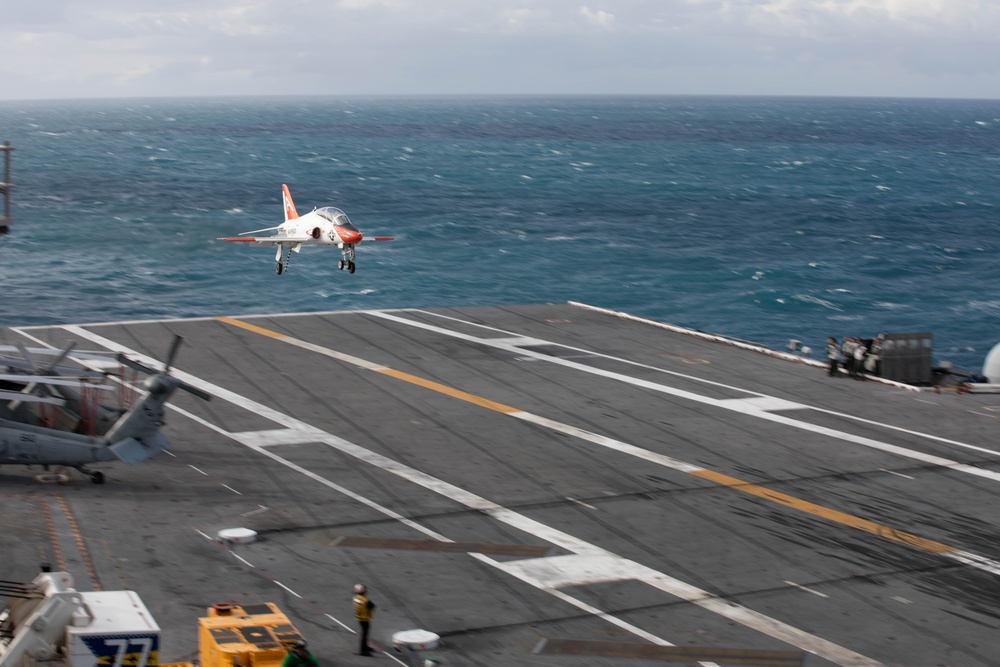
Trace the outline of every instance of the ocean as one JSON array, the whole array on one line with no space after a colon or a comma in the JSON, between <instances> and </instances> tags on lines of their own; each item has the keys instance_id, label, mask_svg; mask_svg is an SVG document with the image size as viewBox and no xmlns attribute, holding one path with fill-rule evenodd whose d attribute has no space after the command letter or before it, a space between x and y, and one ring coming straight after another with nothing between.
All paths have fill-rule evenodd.
<instances>
[{"instance_id":1,"label":"ocean","mask_svg":"<svg viewBox=\"0 0 1000 667\"><path fill-rule=\"evenodd\" d=\"M932 331L935 360L976 372L1000 335L1000 101L652 96L648 97L302 97L0 102L0 138L13 144L13 226L0 240L0 326L341 310L492 305L577 301L784 349L790 339L801 340L819 358L826 336ZM293 256L287 274L274 274L274 251L215 240L282 222L280 185L287 182L300 213L326 204L341 207L365 235L393 235L396 242L361 244L354 275L336 269L339 251L308 248Z\"/></svg>"}]
</instances>

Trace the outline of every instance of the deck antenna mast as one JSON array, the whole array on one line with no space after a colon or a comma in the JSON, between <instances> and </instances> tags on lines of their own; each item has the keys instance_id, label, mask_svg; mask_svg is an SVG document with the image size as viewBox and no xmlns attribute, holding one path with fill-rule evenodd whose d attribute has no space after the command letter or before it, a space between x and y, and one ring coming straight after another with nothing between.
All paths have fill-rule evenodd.
<instances>
[{"instance_id":1,"label":"deck antenna mast","mask_svg":"<svg viewBox=\"0 0 1000 667\"><path fill-rule=\"evenodd\" d=\"M0 217L0 234L8 232L11 221L10 204L10 192L12 187L11 178L11 153L14 149L11 145L9 141L5 141L0 148L4 155L4 170L3 179L0 183L0 193L2 193L4 201L3 213Z\"/></svg>"}]
</instances>

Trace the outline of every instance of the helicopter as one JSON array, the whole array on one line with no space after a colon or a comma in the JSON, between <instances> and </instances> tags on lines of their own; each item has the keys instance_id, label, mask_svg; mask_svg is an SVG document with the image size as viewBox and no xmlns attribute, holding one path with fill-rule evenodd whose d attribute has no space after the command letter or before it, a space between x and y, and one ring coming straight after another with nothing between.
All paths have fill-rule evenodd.
<instances>
[{"instance_id":1,"label":"helicopter","mask_svg":"<svg viewBox=\"0 0 1000 667\"><path fill-rule=\"evenodd\" d=\"M132 465L145 461L169 446L169 440L159 431L165 419L163 407L177 389L182 389L204 400L210 400L210 395L170 375L170 369L183 339L176 335L161 372L121 355L103 352L73 352L74 342L61 350L0 345L0 465L12 464L71 467L90 477L92 483L103 484L106 476L100 471L87 469L88 464L104 461L120 461ZM108 383L110 367L127 368L148 375L142 384L144 391L129 405L101 400L101 395L117 389ZM87 368L60 365L69 357ZM122 381L119 394L124 395L129 387Z\"/></svg>"}]
</instances>

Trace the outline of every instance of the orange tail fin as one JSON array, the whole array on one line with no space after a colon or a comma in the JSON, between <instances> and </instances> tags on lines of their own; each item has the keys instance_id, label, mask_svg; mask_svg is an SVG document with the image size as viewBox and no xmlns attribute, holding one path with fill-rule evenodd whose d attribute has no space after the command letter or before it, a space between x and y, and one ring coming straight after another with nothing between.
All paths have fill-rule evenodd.
<instances>
[{"instance_id":1,"label":"orange tail fin","mask_svg":"<svg viewBox=\"0 0 1000 667\"><path fill-rule=\"evenodd\" d=\"M283 205L285 217L285 221L291 220L299 217L295 207L287 185L283 184L282 183Z\"/></svg>"}]
</instances>

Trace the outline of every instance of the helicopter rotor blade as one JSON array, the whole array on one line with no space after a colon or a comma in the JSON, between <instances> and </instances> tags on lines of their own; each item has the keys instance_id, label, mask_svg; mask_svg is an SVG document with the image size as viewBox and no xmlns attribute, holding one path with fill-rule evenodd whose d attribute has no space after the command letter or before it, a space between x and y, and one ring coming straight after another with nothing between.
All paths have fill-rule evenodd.
<instances>
[{"instance_id":1,"label":"helicopter rotor blade","mask_svg":"<svg viewBox=\"0 0 1000 667\"><path fill-rule=\"evenodd\" d=\"M118 358L119 363L146 374L153 375L169 375L169 369L173 362L183 338L179 336L176 336L172 345L164 372L161 372L128 358L123 354L119 353ZM177 388L184 390L199 398L207 401L211 400L211 395L204 391L191 385L173 378L172 380Z\"/></svg>"},{"instance_id":2,"label":"helicopter rotor blade","mask_svg":"<svg viewBox=\"0 0 1000 667\"><path fill-rule=\"evenodd\" d=\"M139 362L133 360L127 357L123 354L119 352L117 359L119 363L132 369L143 373L152 375L160 373L158 371Z\"/></svg>"},{"instance_id":3,"label":"helicopter rotor blade","mask_svg":"<svg viewBox=\"0 0 1000 667\"><path fill-rule=\"evenodd\" d=\"M199 398L206 401L210 401L212 397L210 394L200 389L186 383L180 383L179 388L186 391Z\"/></svg>"},{"instance_id":4,"label":"helicopter rotor blade","mask_svg":"<svg viewBox=\"0 0 1000 667\"><path fill-rule=\"evenodd\" d=\"M54 360L49 363L48 366L41 370L44 372L41 374L50 374L56 367L75 347L77 343L76 341L71 341L57 356Z\"/></svg>"},{"instance_id":5,"label":"helicopter rotor blade","mask_svg":"<svg viewBox=\"0 0 1000 667\"><path fill-rule=\"evenodd\" d=\"M27 394L6 390L0 390L0 400L25 403L42 403L62 406L66 404L64 399L47 396L42 396L31 394Z\"/></svg>"},{"instance_id":6,"label":"helicopter rotor blade","mask_svg":"<svg viewBox=\"0 0 1000 667\"><path fill-rule=\"evenodd\" d=\"M26 361L30 364L32 372L36 372L40 370L41 366L36 361L34 357L22 343L15 343L16 347Z\"/></svg>"},{"instance_id":7,"label":"helicopter rotor blade","mask_svg":"<svg viewBox=\"0 0 1000 667\"><path fill-rule=\"evenodd\" d=\"M183 339L180 335L175 335L175 336L168 354L164 369L164 373L168 373L173 364L175 358Z\"/></svg>"}]
</instances>

